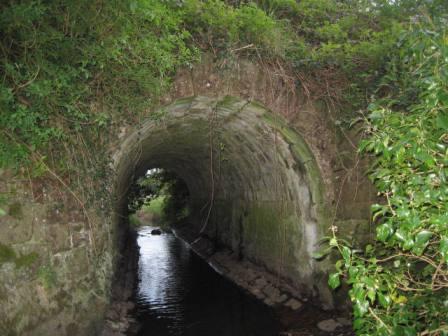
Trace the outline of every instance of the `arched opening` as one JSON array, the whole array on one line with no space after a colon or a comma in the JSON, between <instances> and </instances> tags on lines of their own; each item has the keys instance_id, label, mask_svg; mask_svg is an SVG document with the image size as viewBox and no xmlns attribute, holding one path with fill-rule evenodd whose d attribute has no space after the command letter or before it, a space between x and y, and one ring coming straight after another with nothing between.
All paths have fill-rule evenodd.
<instances>
[{"instance_id":1,"label":"arched opening","mask_svg":"<svg viewBox=\"0 0 448 336\"><path fill-rule=\"evenodd\" d=\"M190 194L183 180L174 173L157 168L157 173L147 174L143 177L138 178L128 198L128 210L133 213L129 218L132 232L136 235L138 260L134 293L131 301L135 306L134 310L127 315L133 316L125 333L131 335L206 335L213 334L243 336L250 335L267 336L276 335L280 330L280 324L274 310L253 298L216 272L183 241L177 237L178 230L188 229L190 225ZM132 245L127 245L127 253L133 255ZM155 211L160 217L149 216L149 211Z\"/></svg>"},{"instance_id":2,"label":"arched opening","mask_svg":"<svg viewBox=\"0 0 448 336\"><path fill-rule=\"evenodd\" d=\"M168 231L173 227L187 220L190 213L190 192L184 180L175 173L161 168L151 168L142 176L135 179L131 185L128 195L128 216L129 224L134 227L138 227L149 223Z\"/></svg>"},{"instance_id":3,"label":"arched opening","mask_svg":"<svg viewBox=\"0 0 448 336\"><path fill-rule=\"evenodd\" d=\"M227 277L269 305L282 305L298 308L301 299L313 297L328 307L332 305L332 297L326 285L327 263L315 260L313 254L328 225L328 217L323 195L323 188L318 166L306 143L297 132L287 126L280 116L275 115L259 104L230 97L221 98L193 97L179 100L159 110L152 119L147 120L127 138L114 158L117 175L115 190L117 197L117 239L123 249L121 218L127 217L128 197L131 183L152 168L161 168L176 174L180 180L184 181L189 191L188 208L188 217L174 226L176 233L200 255Z\"/></svg>"}]
</instances>

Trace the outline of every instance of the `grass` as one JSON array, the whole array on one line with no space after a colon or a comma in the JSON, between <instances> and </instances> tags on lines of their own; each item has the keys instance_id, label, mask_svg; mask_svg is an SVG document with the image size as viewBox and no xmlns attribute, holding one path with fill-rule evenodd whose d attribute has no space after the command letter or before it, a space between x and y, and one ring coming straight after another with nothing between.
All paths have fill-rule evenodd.
<instances>
[{"instance_id":1,"label":"grass","mask_svg":"<svg viewBox=\"0 0 448 336\"><path fill-rule=\"evenodd\" d=\"M147 205L143 205L143 207L136 213L129 216L129 219L131 226L136 227L147 225L152 225L163 226L163 220L162 222L163 214L163 209L164 203L166 196L162 195L153 200Z\"/></svg>"},{"instance_id":2,"label":"grass","mask_svg":"<svg viewBox=\"0 0 448 336\"><path fill-rule=\"evenodd\" d=\"M165 199L165 195L161 195L150 202L149 205L144 205L142 208L142 209L145 213L149 213L156 216L162 216L163 204Z\"/></svg>"}]
</instances>

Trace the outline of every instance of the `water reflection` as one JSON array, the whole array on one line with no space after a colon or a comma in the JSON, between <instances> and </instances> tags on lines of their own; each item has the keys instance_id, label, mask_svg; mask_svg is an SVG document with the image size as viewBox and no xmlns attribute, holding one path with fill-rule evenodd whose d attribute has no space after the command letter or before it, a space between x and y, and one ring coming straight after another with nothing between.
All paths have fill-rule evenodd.
<instances>
[{"instance_id":1,"label":"water reflection","mask_svg":"<svg viewBox=\"0 0 448 336\"><path fill-rule=\"evenodd\" d=\"M140 249L139 272L139 282L136 295L137 307L136 317L142 326L137 335L154 335L161 336L168 335L207 336L211 335L222 336L248 336L252 335L263 336L272 336L277 334L278 328L277 322L268 308L244 294L232 284L217 274L204 262L191 252L187 245L171 234L151 235L152 227L146 227L139 230L138 243Z\"/></svg>"}]
</instances>

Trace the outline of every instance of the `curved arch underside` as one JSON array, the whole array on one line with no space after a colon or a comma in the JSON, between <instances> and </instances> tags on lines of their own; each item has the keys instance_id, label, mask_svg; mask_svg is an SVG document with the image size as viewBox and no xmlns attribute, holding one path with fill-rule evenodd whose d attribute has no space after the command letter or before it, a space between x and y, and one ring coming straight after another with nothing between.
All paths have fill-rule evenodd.
<instances>
[{"instance_id":1,"label":"curved arch underside","mask_svg":"<svg viewBox=\"0 0 448 336\"><path fill-rule=\"evenodd\" d=\"M242 257L264 267L297 287L321 296L321 300L328 300L324 276L329 265L313 260L312 253L316 250L318 241L324 234L328 226L322 183L318 167L312 154L305 142L298 133L284 123L281 117L275 115L259 104L231 97L220 98L192 97L179 100L155 113L159 118L149 119L124 142L115 158L117 173L116 195L126 195L128 186L134 178L152 168L164 168L177 173L186 183L190 192L191 217L185 227L191 237L198 237L201 230L212 240L230 249ZM122 212L126 205L126 197L120 197L117 206Z\"/></svg>"}]
</instances>

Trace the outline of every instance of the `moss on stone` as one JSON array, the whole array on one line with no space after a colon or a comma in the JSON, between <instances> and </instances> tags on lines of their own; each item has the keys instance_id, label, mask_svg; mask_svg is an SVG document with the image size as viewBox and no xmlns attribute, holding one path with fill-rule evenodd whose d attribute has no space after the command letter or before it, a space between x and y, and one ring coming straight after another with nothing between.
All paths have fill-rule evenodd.
<instances>
[{"instance_id":1,"label":"moss on stone","mask_svg":"<svg viewBox=\"0 0 448 336\"><path fill-rule=\"evenodd\" d=\"M293 234L291 226L292 222L290 220L291 216L297 219L292 212L292 208L288 208L287 202L280 204L273 202L257 202L247 210L248 214L244 221L244 235L245 245L254 249L254 255L256 259L274 261L282 259L282 251L285 247L285 237ZM302 240L297 235L297 241ZM273 262L272 265L276 264Z\"/></svg>"},{"instance_id":2,"label":"moss on stone","mask_svg":"<svg viewBox=\"0 0 448 336\"><path fill-rule=\"evenodd\" d=\"M56 274L52 266L50 265L44 265L39 268L38 273L38 278L41 283L44 287L45 289L49 289L55 286L56 284L57 279Z\"/></svg>"},{"instance_id":3,"label":"moss on stone","mask_svg":"<svg viewBox=\"0 0 448 336\"><path fill-rule=\"evenodd\" d=\"M16 258L15 263L18 268L27 267L29 267L35 263L39 257L39 255L35 252L31 252L31 253L23 255L19 256L21 257Z\"/></svg>"},{"instance_id":4,"label":"moss on stone","mask_svg":"<svg viewBox=\"0 0 448 336\"><path fill-rule=\"evenodd\" d=\"M23 219L23 212L21 203L17 202L15 202L9 205L8 215L16 219Z\"/></svg>"},{"instance_id":5,"label":"moss on stone","mask_svg":"<svg viewBox=\"0 0 448 336\"><path fill-rule=\"evenodd\" d=\"M17 256L16 252L9 246L0 243L0 264L8 262L13 262L18 268L31 266L38 258L39 256L36 252L32 252L28 254Z\"/></svg>"},{"instance_id":6,"label":"moss on stone","mask_svg":"<svg viewBox=\"0 0 448 336\"><path fill-rule=\"evenodd\" d=\"M327 224L329 221L329 214L325 209L325 192L319 168L311 151L306 143L297 132L280 120L269 113L265 113L263 117L265 121L278 130L283 136L286 141L290 144L293 153L297 162L299 162L306 168L306 175L310 184L313 202L318 206L317 210L319 218L319 222Z\"/></svg>"},{"instance_id":7,"label":"moss on stone","mask_svg":"<svg viewBox=\"0 0 448 336\"><path fill-rule=\"evenodd\" d=\"M14 250L9 246L0 243L0 264L2 264L8 262L14 262L16 258L16 254Z\"/></svg>"},{"instance_id":8,"label":"moss on stone","mask_svg":"<svg viewBox=\"0 0 448 336\"><path fill-rule=\"evenodd\" d=\"M234 97L228 95L226 96L225 96L217 102L217 106L222 107L230 107L236 102L240 101L240 100Z\"/></svg>"}]
</instances>

